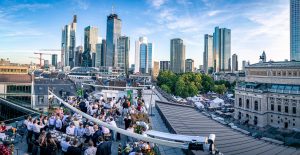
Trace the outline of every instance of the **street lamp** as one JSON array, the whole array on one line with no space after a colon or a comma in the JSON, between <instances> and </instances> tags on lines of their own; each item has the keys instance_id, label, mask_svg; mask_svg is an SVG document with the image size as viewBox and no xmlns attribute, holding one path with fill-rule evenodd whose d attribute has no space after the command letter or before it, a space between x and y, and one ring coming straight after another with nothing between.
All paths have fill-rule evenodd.
<instances>
[{"instance_id":1,"label":"street lamp","mask_svg":"<svg viewBox=\"0 0 300 155\"><path fill-rule=\"evenodd\" d=\"M152 104L152 99L153 91L155 88L155 86L152 86L151 89L151 93L150 106L151 106L150 109L150 116L156 116L153 114L153 110L152 107L153 109Z\"/></svg>"}]
</instances>

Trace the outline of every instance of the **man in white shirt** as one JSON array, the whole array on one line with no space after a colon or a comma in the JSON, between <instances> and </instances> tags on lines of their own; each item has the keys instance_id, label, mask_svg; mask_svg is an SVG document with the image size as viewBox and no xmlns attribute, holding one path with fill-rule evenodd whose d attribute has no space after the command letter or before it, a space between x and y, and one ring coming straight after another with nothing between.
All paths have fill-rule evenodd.
<instances>
[{"instance_id":1,"label":"man in white shirt","mask_svg":"<svg viewBox=\"0 0 300 155\"><path fill-rule=\"evenodd\" d=\"M117 125L114 119L111 117L109 123L111 125L115 127L117 127ZM111 129L112 139L116 141L116 133L113 129L112 131Z\"/></svg>"},{"instance_id":2,"label":"man in white shirt","mask_svg":"<svg viewBox=\"0 0 300 155\"><path fill-rule=\"evenodd\" d=\"M75 128L75 126L72 122L66 129L66 134L74 136Z\"/></svg>"},{"instance_id":3,"label":"man in white shirt","mask_svg":"<svg viewBox=\"0 0 300 155\"><path fill-rule=\"evenodd\" d=\"M55 117L53 114L49 119L48 124L49 122L49 128L52 129L54 128L55 124Z\"/></svg>"},{"instance_id":4,"label":"man in white shirt","mask_svg":"<svg viewBox=\"0 0 300 155\"><path fill-rule=\"evenodd\" d=\"M33 127L32 118L29 118L28 123L27 121L26 126L28 131L27 138L27 143L31 142L33 133L32 128Z\"/></svg>"}]
</instances>

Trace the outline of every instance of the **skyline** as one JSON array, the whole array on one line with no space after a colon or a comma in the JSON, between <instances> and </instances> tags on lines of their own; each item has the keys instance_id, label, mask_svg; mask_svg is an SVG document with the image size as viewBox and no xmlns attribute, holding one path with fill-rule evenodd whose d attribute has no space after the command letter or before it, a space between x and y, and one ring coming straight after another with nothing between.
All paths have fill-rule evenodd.
<instances>
[{"instance_id":1,"label":"skyline","mask_svg":"<svg viewBox=\"0 0 300 155\"><path fill-rule=\"evenodd\" d=\"M61 34L61 30L63 26L70 23L74 14L78 16L77 27L77 45L83 45L83 35L84 27L90 26L96 26L99 30L99 37L106 38L106 18L111 12L111 6L114 5L116 14L117 13L122 21L122 35L129 36L131 41L129 59L130 64L134 63L134 42L141 36L145 36L154 44L153 57L153 61L169 60L170 52L170 40L174 38L182 38L186 47L186 58L194 59L196 68L203 63L204 39L204 34L212 34L216 26L223 27L231 29L232 47L231 54L237 53L239 60L239 67L244 59L253 63L258 62L259 55L265 50L269 60L280 60L289 59L289 1L283 0L277 0L273 1L269 0L262 2L255 0L248 2L232 0L230 1L220 0L211 2L207 0L196 1L182 0L172 1L168 0L136 1L129 1L116 0L111 2L103 1L96 3L86 0L81 0L57 2L53 0L49 1L38 0L36 1L20 1L12 2L5 0L0 3L0 18L0 35L1 45L0 52L3 58L9 57L11 61L23 63L24 57L33 56L33 52L39 49L56 48L60 49ZM27 58L26 64L31 61L36 62L36 60Z\"/></svg>"}]
</instances>

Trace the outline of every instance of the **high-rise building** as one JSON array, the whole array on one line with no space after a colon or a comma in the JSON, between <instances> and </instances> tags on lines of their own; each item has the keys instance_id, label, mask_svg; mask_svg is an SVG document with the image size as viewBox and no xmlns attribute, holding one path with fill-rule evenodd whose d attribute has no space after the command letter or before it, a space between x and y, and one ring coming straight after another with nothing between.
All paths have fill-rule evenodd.
<instances>
[{"instance_id":1,"label":"high-rise building","mask_svg":"<svg viewBox=\"0 0 300 155\"><path fill-rule=\"evenodd\" d=\"M107 22L106 41L106 58L105 63L106 61L106 66L112 66L117 67L117 61L118 63L117 57L118 59L117 48L117 41L118 39L121 35L121 19L119 19L117 14L112 13L108 16L107 17Z\"/></svg>"},{"instance_id":2,"label":"high-rise building","mask_svg":"<svg viewBox=\"0 0 300 155\"><path fill-rule=\"evenodd\" d=\"M74 14L72 23L68 25L64 25L66 26L62 29L62 34L61 49L62 47L61 56L61 61L63 66L70 66L70 68L74 67L75 65L75 54L76 38L76 34L77 16L75 15Z\"/></svg>"},{"instance_id":3,"label":"high-rise building","mask_svg":"<svg viewBox=\"0 0 300 155\"><path fill-rule=\"evenodd\" d=\"M185 62L185 72L194 72L194 60L192 59L186 59Z\"/></svg>"},{"instance_id":4,"label":"high-rise building","mask_svg":"<svg viewBox=\"0 0 300 155\"><path fill-rule=\"evenodd\" d=\"M94 52L92 52L92 67L96 67L96 53Z\"/></svg>"},{"instance_id":5,"label":"high-rise building","mask_svg":"<svg viewBox=\"0 0 300 155\"><path fill-rule=\"evenodd\" d=\"M96 45L98 42L98 28L89 26L85 28L84 35L84 52L82 58L83 58L82 62L82 66L86 67L90 67L95 66L95 59Z\"/></svg>"},{"instance_id":6,"label":"high-rise building","mask_svg":"<svg viewBox=\"0 0 300 155\"><path fill-rule=\"evenodd\" d=\"M300 61L300 30L299 32L300 24L300 1L298 0L290 0L290 60L293 60Z\"/></svg>"},{"instance_id":7,"label":"high-rise building","mask_svg":"<svg viewBox=\"0 0 300 155\"><path fill-rule=\"evenodd\" d=\"M183 44L183 40L179 38L174 38L176 39L172 39L170 43L170 70L174 72L175 73L184 73L185 71L185 45Z\"/></svg>"},{"instance_id":8,"label":"high-rise building","mask_svg":"<svg viewBox=\"0 0 300 155\"><path fill-rule=\"evenodd\" d=\"M97 43L96 46L96 54L95 67L100 67L101 66L102 54L102 41L101 43Z\"/></svg>"},{"instance_id":9,"label":"high-rise building","mask_svg":"<svg viewBox=\"0 0 300 155\"><path fill-rule=\"evenodd\" d=\"M119 68L124 69L125 74L129 75L128 74L129 68L129 55L130 45L130 41L129 37L125 36L122 36L118 38L117 45L118 45L117 52L118 57L117 60L118 60L117 63L117 67L121 67Z\"/></svg>"},{"instance_id":10,"label":"high-rise building","mask_svg":"<svg viewBox=\"0 0 300 155\"><path fill-rule=\"evenodd\" d=\"M160 61L160 71L163 71L170 70L170 61Z\"/></svg>"},{"instance_id":11,"label":"high-rise building","mask_svg":"<svg viewBox=\"0 0 300 155\"><path fill-rule=\"evenodd\" d=\"M153 80L155 80L156 81L159 74L159 69L160 71L159 66L159 62L158 61L154 61L153 64L152 76Z\"/></svg>"},{"instance_id":12,"label":"high-rise building","mask_svg":"<svg viewBox=\"0 0 300 155\"><path fill-rule=\"evenodd\" d=\"M213 48L214 66L214 70L215 72L224 71L230 71L231 69L231 65L230 61L231 55L231 30L226 28L223 28L215 27L215 31L213 35Z\"/></svg>"},{"instance_id":13,"label":"high-rise building","mask_svg":"<svg viewBox=\"0 0 300 155\"><path fill-rule=\"evenodd\" d=\"M52 66L56 66L54 67L57 68L57 54L52 54Z\"/></svg>"},{"instance_id":14,"label":"high-rise building","mask_svg":"<svg viewBox=\"0 0 300 155\"><path fill-rule=\"evenodd\" d=\"M106 40L104 39L102 39L101 54L101 59L100 63L101 61L100 65L103 66L107 65L106 64L106 52L107 54L106 49L107 51L106 44Z\"/></svg>"},{"instance_id":15,"label":"high-rise building","mask_svg":"<svg viewBox=\"0 0 300 155\"><path fill-rule=\"evenodd\" d=\"M210 69L211 70L212 70L214 66L213 48L213 36L211 35L205 34L204 37L204 46L203 63L203 69L205 73L208 73Z\"/></svg>"},{"instance_id":16,"label":"high-rise building","mask_svg":"<svg viewBox=\"0 0 300 155\"><path fill-rule=\"evenodd\" d=\"M232 72L238 71L238 58L237 54L233 54L232 57Z\"/></svg>"},{"instance_id":17,"label":"high-rise building","mask_svg":"<svg viewBox=\"0 0 300 155\"><path fill-rule=\"evenodd\" d=\"M145 37L140 37L138 41L135 42L135 72L139 72L145 74L150 74L152 69L152 58L153 44L148 42L147 38Z\"/></svg>"},{"instance_id":18,"label":"high-rise building","mask_svg":"<svg viewBox=\"0 0 300 155\"><path fill-rule=\"evenodd\" d=\"M44 69L48 69L49 67L49 60L44 60Z\"/></svg>"},{"instance_id":19,"label":"high-rise building","mask_svg":"<svg viewBox=\"0 0 300 155\"><path fill-rule=\"evenodd\" d=\"M75 52L75 66L77 67L82 65L82 58L83 50L83 46L79 45L81 46L77 46Z\"/></svg>"}]
</instances>

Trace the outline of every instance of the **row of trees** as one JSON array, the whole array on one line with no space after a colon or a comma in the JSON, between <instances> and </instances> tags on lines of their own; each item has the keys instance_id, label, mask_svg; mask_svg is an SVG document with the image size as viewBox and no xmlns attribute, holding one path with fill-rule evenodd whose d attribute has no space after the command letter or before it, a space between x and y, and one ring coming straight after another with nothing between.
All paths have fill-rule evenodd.
<instances>
[{"instance_id":1,"label":"row of trees","mask_svg":"<svg viewBox=\"0 0 300 155\"><path fill-rule=\"evenodd\" d=\"M231 88L230 82L229 84L224 81L214 81L211 76L205 74L195 73L190 72L181 74L176 74L171 71L161 71L157 79L157 83L160 88L167 92L184 98L197 95L199 92L204 93L206 93L210 91L213 91L220 94L223 94L228 90L226 89ZM226 88L226 83L229 86L227 87Z\"/></svg>"}]
</instances>

